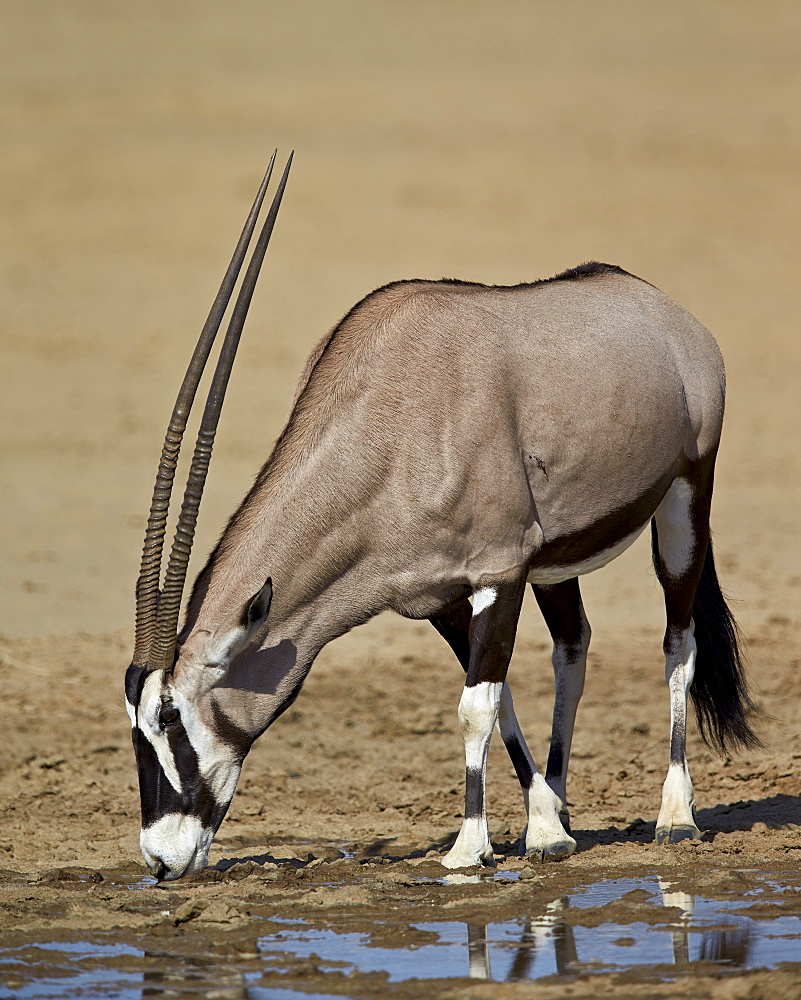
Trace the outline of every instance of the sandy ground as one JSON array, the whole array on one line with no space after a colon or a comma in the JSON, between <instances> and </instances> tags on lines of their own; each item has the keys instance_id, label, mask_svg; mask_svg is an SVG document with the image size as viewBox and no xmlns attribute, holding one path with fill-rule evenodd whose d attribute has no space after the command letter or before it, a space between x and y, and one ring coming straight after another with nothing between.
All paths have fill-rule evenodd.
<instances>
[{"instance_id":1,"label":"sandy ground","mask_svg":"<svg viewBox=\"0 0 801 1000\"><path fill-rule=\"evenodd\" d=\"M513 2L222 4L167 2L117 5L6 0L0 37L0 208L6 233L0 263L1 413L0 729L0 927L27 940L117 925L125 932L196 930L201 948L205 908L179 928L152 903L135 912L99 884L64 880L53 869L132 877L138 864L137 791L120 683L130 652L133 586L158 448L177 384L272 146L297 149L296 165L229 393L195 548L199 564L279 432L301 362L317 338L369 289L396 278L445 275L504 284L548 275L586 259L610 260L640 274L685 304L716 333L728 363L730 393L713 516L720 573L748 639L766 750L720 762L691 738L692 766L705 841L666 852L650 846L666 755L668 707L660 655L662 609L644 541L583 586L594 635L586 695L580 711L570 791L580 850L558 878L663 868L707 878L741 868L797 873L801 827L799 472L801 342L797 242L801 219L801 8L791 2L553 4ZM383 617L326 649L296 706L254 749L211 860L289 858L299 842L351 845L358 858L393 856L402 875L416 855L441 848L460 826L462 766L454 715L462 677L445 646L427 625ZM552 686L545 633L532 602L525 607L512 673L521 721L543 759ZM289 861L267 885L261 875L171 890L169 912L209 892L229 916L209 925L239 933L255 897L285 913L310 906L302 880L287 888ZM500 857L512 853L523 810L509 767L497 746L491 753L488 805ZM355 875L345 891L315 887L321 909L379 914L392 894ZM798 996L793 971L708 986L712 996ZM488 904L465 890L474 911Z\"/></svg>"}]
</instances>

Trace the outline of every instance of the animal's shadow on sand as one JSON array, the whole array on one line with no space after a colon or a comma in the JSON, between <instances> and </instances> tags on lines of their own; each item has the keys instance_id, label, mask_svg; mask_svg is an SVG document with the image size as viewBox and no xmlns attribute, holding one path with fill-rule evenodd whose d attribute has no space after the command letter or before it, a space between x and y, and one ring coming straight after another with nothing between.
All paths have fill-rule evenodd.
<instances>
[{"instance_id":1,"label":"animal's shadow on sand","mask_svg":"<svg viewBox=\"0 0 801 1000\"><path fill-rule=\"evenodd\" d=\"M422 858L430 852L443 853L452 845L456 835L452 832L435 841L413 849L393 843L394 838L380 838L366 844L353 844L350 849L326 845L321 848L310 845L306 858L282 857L281 852L228 856L206 871L224 873L236 865L251 862L261 865L274 864L303 868L319 859L330 861L339 858L352 858L361 862L410 860ZM779 794L765 798L718 805L697 811L697 821L706 842L714 842L717 835L741 831L750 831L756 823L764 823L768 829L779 829L791 824L801 826L801 796ZM624 827L611 826L598 829L577 829L572 832L578 843L577 854L600 844L648 844L655 840L655 822L637 818ZM510 857L519 857L521 844L518 839L501 840L493 839L496 853Z\"/></svg>"},{"instance_id":2,"label":"animal's shadow on sand","mask_svg":"<svg viewBox=\"0 0 801 1000\"><path fill-rule=\"evenodd\" d=\"M443 854L452 844L457 834L453 833L423 847L413 848L393 843L396 838L380 838L365 844L352 843L346 847L339 847L333 844L309 845L307 850L299 850L288 856L283 856L280 850L274 853L248 854L225 857L204 871L223 873L237 865L253 862L259 865L274 864L296 868L304 868L316 861L354 860L363 864L377 862L411 860L423 858L431 851ZM296 854L306 854L305 859L294 856Z\"/></svg>"},{"instance_id":3,"label":"animal's shadow on sand","mask_svg":"<svg viewBox=\"0 0 801 1000\"><path fill-rule=\"evenodd\" d=\"M756 823L763 823L768 829L781 829L790 824L801 825L801 796L778 794L766 798L722 804L696 811L696 820L706 842L713 842L718 834L751 830ZM622 828L612 826L602 829L573 831L578 843L578 853L588 850L596 844L627 843L649 843L655 840L656 823L638 818Z\"/></svg>"}]
</instances>

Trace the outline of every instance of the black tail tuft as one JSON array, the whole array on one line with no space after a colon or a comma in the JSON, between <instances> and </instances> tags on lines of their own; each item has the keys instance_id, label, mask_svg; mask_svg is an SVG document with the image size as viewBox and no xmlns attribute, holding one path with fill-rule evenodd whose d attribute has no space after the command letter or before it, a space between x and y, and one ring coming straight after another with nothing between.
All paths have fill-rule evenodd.
<instances>
[{"instance_id":1,"label":"black tail tuft","mask_svg":"<svg viewBox=\"0 0 801 1000\"><path fill-rule=\"evenodd\" d=\"M693 603L694 634L697 648L694 677L690 692L701 737L709 747L725 757L738 748L753 749L763 745L749 722L749 716L757 711L749 693L742 653L740 648L741 638L736 622L720 588L715 567L711 539L708 545L701 577ZM663 583L659 557L656 525L652 521L652 551L657 578Z\"/></svg>"}]
</instances>

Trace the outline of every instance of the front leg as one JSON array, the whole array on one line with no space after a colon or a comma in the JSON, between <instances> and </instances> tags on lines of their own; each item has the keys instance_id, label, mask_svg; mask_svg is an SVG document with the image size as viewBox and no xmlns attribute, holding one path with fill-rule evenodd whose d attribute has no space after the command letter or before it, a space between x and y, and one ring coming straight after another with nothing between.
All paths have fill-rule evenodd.
<instances>
[{"instance_id":1,"label":"front leg","mask_svg":"<svg viewBox=\"0 0 801 1000\"><path fill-rule=\"evenodd\" d=\"M470 659L463 693L460 700L458 716L465 747L466 771L464 820L455 844L442 861L447 868L455 868L494 863L485 809L485 785L487 756L491 735L497 719L506 675L514 644L516 629L522 602L525 580L517 580L485 586L474 593L472 617L469 632Z\"/></svg>"},{"instance_id":2,"label":"front leg","mask_svg":"<svg viewBox=\"0 0 801 1000\"><path fill-rule=\"evenodd\" d=\"M498 724L502 738L522 789L527 817L529 813L529 791L535 778L539 773L524 737L515 714L511 691L507 680L503 687L498 716ZM470 665L470 627L473 613L470 601L466 598L457 604L430 619L431 623L449 644L466 674Z\"/></svg>"}]
</instances>

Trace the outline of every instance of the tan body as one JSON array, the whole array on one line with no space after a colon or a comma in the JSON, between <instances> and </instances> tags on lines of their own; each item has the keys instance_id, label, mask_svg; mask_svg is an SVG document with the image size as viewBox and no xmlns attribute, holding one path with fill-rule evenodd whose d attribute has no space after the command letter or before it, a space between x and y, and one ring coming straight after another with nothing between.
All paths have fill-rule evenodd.
<instances>
[{"instance_id":1,"label":"tan body","mask_svg":"<svg viewBox=\"0 0 801 1000\"><path fill-rule=\"evenodd\" d=\"M696 649L707 652L692 696L716 743L755 740L742 712L747 700L734 638L723 641L723 668L709 667L708 616L732 625L715 577L708 527L714 464L723 416L725 381L722 360L711 334L685 310L647 283L609 265L588 264L547 281L511 287L423 281L399 282L367 295L315 349L301 377L287 428L196 582L173 661L134 663L128 672L129 706L140 759L144 857L159 877L176 878L203 865L250 745L292 701L323 645L388 608L411 618L428 618L450 644L467 674L459 715L466 751L465 820L444 864L459 867L492 860L484 801L485 755L496 720L523 788L528 815L525 851L543 859L560 859L574 852L566 815L567 766L590 634L576 579L618 555L653 518L656 571L665 590L667 625L664 647L671 698L671 760L656 837L669 842L698 835L684 750L686 698L695 674ZM515 717L506 675L526 581L530 582L554 640L556 691L551 749L546 776L537 771ZM695 644L693 619L702 591L712 603ZM169 650L169 621L152 648Z\"/></svg>"},{"instance_id":2,"label":"tan body","mask_svg":"<svg viewBox=\"0 0 801 1000\"><path fill-rule=\"evenodd\" d=\"M652 286L631 276L610 273L582 279L508 288L429 282L401 283L373 294L356 308L311 357L289 425L259 480L230 524L200 586L203 600L190 603L189 628L217 633L232 626L263 576L273 577L270 633L299 615L306 620L309 603L324 597L325 641L340 614L343 626L389 608L416 619L434 615L461 593L522 572L569 570L645 527L674 479L716 451L723 414L724 368L713 338L693 317Z\"/></svg>"}]
</instances>

